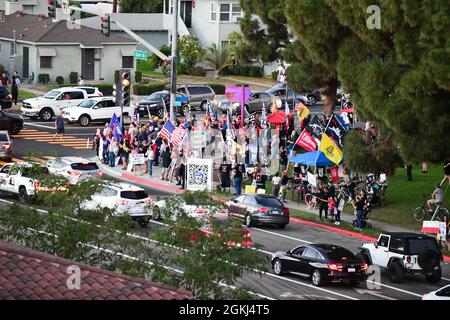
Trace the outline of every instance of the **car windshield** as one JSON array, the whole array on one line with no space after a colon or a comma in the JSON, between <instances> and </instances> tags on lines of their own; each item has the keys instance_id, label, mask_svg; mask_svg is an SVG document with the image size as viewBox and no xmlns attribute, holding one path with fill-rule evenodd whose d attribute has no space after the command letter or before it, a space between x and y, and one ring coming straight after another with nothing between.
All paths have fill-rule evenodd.
<instances>
[{"instance_id":1,"label":"car windshield","mask_svg":"<svg viewBox=\"0 0 450 320\"><path fill-rule=\"evenodd\" d=\"M163 98L163 94L157 92L152 94L151 95L146 97L145 100L150 101L161 100L159 99Z\"/></svg>"},{"instance_id":2,"label":"car windshield","mask_svg":"<svg viewBox=\"0 0 450 320\"><path fill-rule=\"evenodd\" d=\"M87 163L74 163L70 166L73 170L86 171L98 170L99 169L96 163L94 162L91 162Z\"/></svg>"},{"instance_id":3,"label":"car windshield","mask_svg":"<svg viewBox=\"0 0 450 320\"><path fill-rule=\"evenodd\" d=\"M60 91L58 90L52 90L50 91L43 96L44 98L49 99L55 99L60 93Z\"/></svg>"},{"instance_id":4,"label":"car windshield","mask_svg":"<svg viewBox=\"0 0 450 320\"><path fill-rule=\"evenodd\" d=\"M322 248L328 258L331 259L336 262L350 262L356 260L356 256L351 252L348 250L344 248L336 247L330 247L326 248Z\"/></svg>"},{"instance_id":5,"label":"car windshield","mask_svg":"<svg viewBox=\"0 0 450 320\"><path fill-rule=\"evenodd\" d=\"M97 101L92 99L88 99L88 100L83 101L79 106L83 108L91 108L95 105Z\"/></svg>"},{"instance_id":6,"label":"car windshield","mask_svg":"<svg viewBox=\"0 0 450 320\"><path fill-rule=\"evenodd\" d=\"M270 207L279 207L284 205L276 198L272 197L256 197L256 200L258 204L263 206Z\"/></svg>"},{"instance_id":7,"label":"car windshield","mask_svg":"<svg viewBox=\"0 0 450 320\"><path fill-rule=\"evenodd\" d=\"M148 196L147 192L143 190L135 190L131 191L122 191L120 194L121 198L127 199L138 200L147 198Z\"/></svg>"},{"instance_id":8,"label":"car windshield","mask_svg":"<svg viewBox=\"0 0 450 320\"><path fill-rule=\"evenodd\" d=\"M439 249L435 240L433 239L410 239L409 242L409 254L412 255L417 255L426 250L431 249L431 250L439 252Z\"/></svg>"},{"instance_id":9,"label":"car windshield","mask_svg":"<svg viewBox=\"0 0 450 320\"><path fill-rule=\"evenodd\" d=\"M9 142L8 135L5 133L0 133L0 141L3 142Z\"/></svg>"}]
</instances>

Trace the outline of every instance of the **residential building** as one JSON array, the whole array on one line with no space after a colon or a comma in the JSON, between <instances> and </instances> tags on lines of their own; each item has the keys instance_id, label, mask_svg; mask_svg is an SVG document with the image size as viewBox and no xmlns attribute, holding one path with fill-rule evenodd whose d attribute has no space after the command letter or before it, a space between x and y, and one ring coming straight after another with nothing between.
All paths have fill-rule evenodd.
<instances>
[{"instance_id":1,"label":"residential building","mask_svg":"<svg viewBox=\"0 0 450 320\"><path fill-rule=\"evenodd\" d=\"M9 15L20 11L27 14L35 14L33 15L45 14L45 16L48 12L48 4L47 0L0 0L0 11L4 11L5 15Z\"/></svg>"},{"instance_id":2,"label":"residential building","mask_svg":"<svg viewBox=\"0 0 450 320\"><path fill-rule=\"evenodd\" d=\"M189 300L193 299L192 293L185 290L173 288L157 283L120 274L71 261L52 255L0 241L0 300Z\"/></svg>"},{"instance_id":3,"label":"residential building","mask_svg":"<svg viewBox=\"0 0 450 320\"><path fill-rule=\"evenodd\" d=\"M39 74L49 74L51 82L54 82L57 76L62 76L67 84L70 72L76 72L87 80L102 81L113 83L115 70L122 68L129 68L134 78L135 64L133 52L136 48L136 41L121 37L113 34L109 37L105 37L98 30L78 25L73 25L65 21L54 22L42 16L24 14L18 13L6 16L4 20L0 22L0 63L10 72L17 70L22 78L27 79L31 82L36 82ZM16 42L14 46L14 33Z\"/></svg>"}]
</instances>

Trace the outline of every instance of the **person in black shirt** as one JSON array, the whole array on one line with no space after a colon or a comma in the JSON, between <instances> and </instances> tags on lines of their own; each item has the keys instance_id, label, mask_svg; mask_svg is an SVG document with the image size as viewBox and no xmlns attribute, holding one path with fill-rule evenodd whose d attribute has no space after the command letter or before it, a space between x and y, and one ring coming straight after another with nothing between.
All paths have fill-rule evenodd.
<instances>
[{"instance_id":1,"label":"person in black shirt","mask_svg":"<svg viewBox=\"0 0 450 320\"><path fill-rule=\"evenodd\" d=\"M363 223L364 211L366 200L365 194L362 190L356 197L353 206L356 211L356 229L361 230L363 229Z\"/></svg>"},{"instance_id":2,"label":"person in black shirt","mask_svg":"<svg viewBox=\"0 0 450 320\"><path fill-rule=\"evenodd\" d=\"M226 163L222 163L219 168L220 179L221 183L221 191L225 191L228 192L230 191L230 187L231 177L230 179L231 171L231 165Z\"/></svg>"},{"instance_id":3,"label":"person in black shirt","mask_svg":"<svg viewBox=\"0 0 450 320\"><path fill-rule=\"evenodd\" d=\"M234 164L232 171L233 175L233 180L235 191L236 196L242 195L241 194L241 187L242 179L244 171L245 170L243 165L241 164Z\"/></svg>"},{"instance_id":4,"label":"person in black shirt","mask_svg":"<svg viewBox=\"0 0 450 320\"><path fill-rule=\"evenodd\" d=\"M337 203L336 194L336 190L334 184L332 180L329 180L328 183L328 197L329 201L331 198L334 202L335 205ZM337 213L337 208L334 206L329 212L332 217L334 217L335 224L338 221L340 221L340 213L341 212ZM334 211L334 210L336 210L336 216Z\"/></svg>"},{"instance_id":5,"label":"person in black shirt","mask_svg":"<svg viewBox=\"0 0 450 320\"><path fill-rule=\"evenodd\" d=\"M319 194L317 196L317 200L319 204L319 219L322 220L322 213L325 213L325 220L327 220L328 214L328 191L326 188L322 188L322 186L319 190Z\"/></svg>"},{"instance_id":6,"label":"person in black shirt","mask_svg":"<svg viewBox=\"0 0 450 320\"><path fill-rule=\"evenodd\" d=\"M285 146L281 146L280 151L280 172L284 172L285 171L287 167L288 161L287 151Z\"/></svg>"},{"instance_id":7,"label":"person in black shirt","mask_svg":"<svg viewBox=\"0 0 450 320\"><path fill-rule=\"evenodd\" d=\"M287 191L287 187L290 180L292 180L292 177L289 177L289 172L288 170L284 170L283 173L281 180L282 196L282 200L283 202L287 201L285 199Z\"/></svg>"}]
</instances>

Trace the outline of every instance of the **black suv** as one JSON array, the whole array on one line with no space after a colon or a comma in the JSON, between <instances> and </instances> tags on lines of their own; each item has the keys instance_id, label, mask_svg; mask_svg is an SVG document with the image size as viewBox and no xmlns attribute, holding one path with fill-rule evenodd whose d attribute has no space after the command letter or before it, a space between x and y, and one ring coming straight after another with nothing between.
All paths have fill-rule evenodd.
<instances>
[{"instance_id":1,"label":"black suv","mask_svg":"<svg viewBox=\"0 0 450 320\"><path fill-rule=\"evenodd\" d=\"M4 110L12 107L12 96L6 86L0 86L0 109Z\"/></svg>"},{"instance_id":2,"label":"black suv","mask_svg":"<svg viewBox=\"0 0 450 320\"><path fill-rule=\"evenodd\" d=\"M23 128L23 122L24 124L23 118L19 115L8 113L5 112L0 110L0 130L5 130L9 132L10 134L15 135L19 134L19 133Z\"/></svg>"}]
</instances>

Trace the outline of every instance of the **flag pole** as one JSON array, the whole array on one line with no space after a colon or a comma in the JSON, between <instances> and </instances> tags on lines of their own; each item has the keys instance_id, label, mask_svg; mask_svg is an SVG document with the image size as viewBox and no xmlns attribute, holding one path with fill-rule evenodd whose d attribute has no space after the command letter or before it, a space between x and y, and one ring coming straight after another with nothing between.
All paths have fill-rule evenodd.
<instances>
[{"instance_id":1,"label":"flag pole","mask_svg":"<svg viewBox=\"0 0 450 320\"><path fill-rule=\"evenodd\" d=\"M320 148L321 143L323 138L319 141L319 143L317 149L318 152L317 152L314 164L315 166L315 173L317 173L317 161L319 156ZM322 134L326 134L326 130L327 130L330 124L334 114L334 112L333 112L325 128L322 133Z\"/></svg>"}]
</instances>

